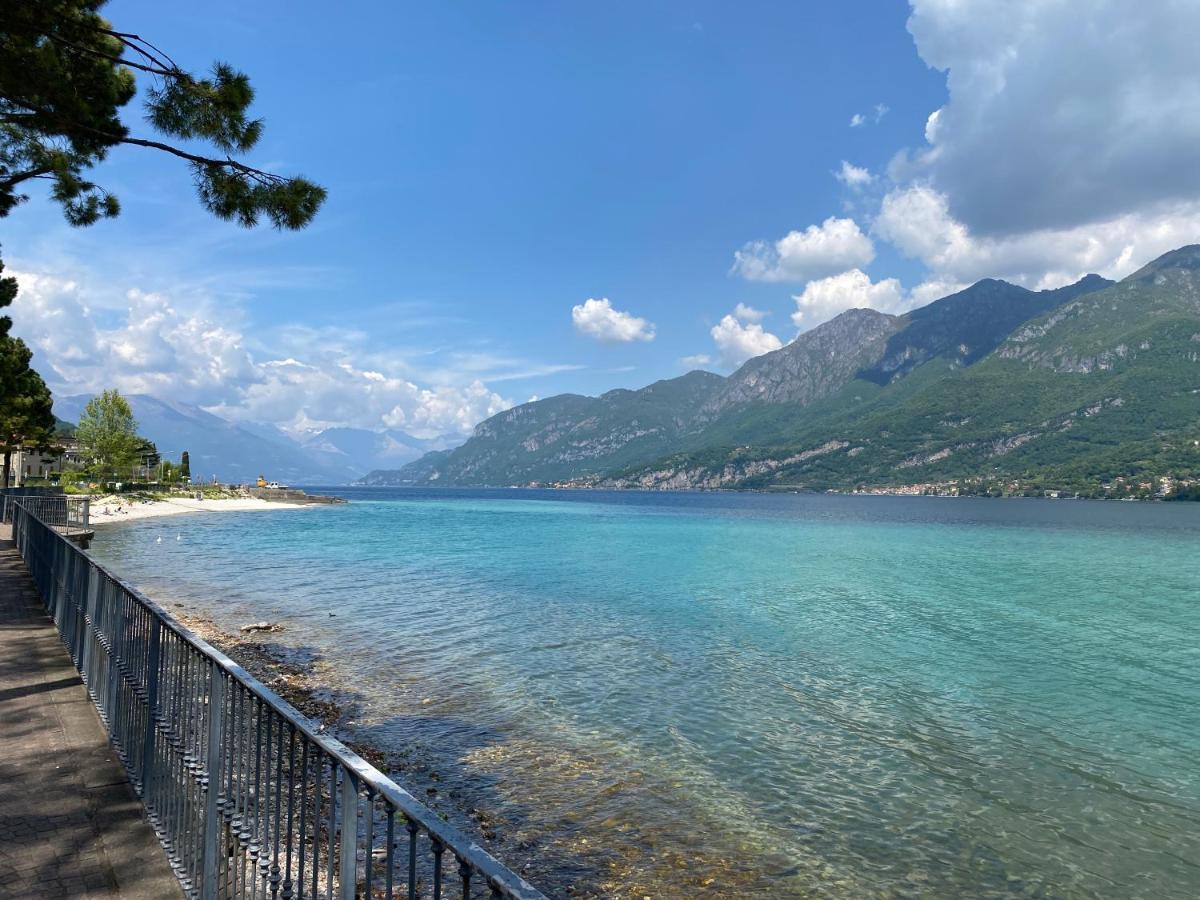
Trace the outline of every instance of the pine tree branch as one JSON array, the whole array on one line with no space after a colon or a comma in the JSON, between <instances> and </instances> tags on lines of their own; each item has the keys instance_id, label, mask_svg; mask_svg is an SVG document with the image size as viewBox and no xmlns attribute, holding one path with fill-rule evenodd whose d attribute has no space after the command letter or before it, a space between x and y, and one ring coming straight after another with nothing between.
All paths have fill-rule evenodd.
<instances>
[{"instance_id":1,"label":"pine tree branch","mask_svg":"<svg viewBox=\"0 0 1200 900\"><path fill-rule=\"evenodd\" d=\"M0 189L6 190L10 189L27 180L42 177L51 173L54 169L50 166L46 166L25 171L12 176L0 179Z\"/></svg>"},{"instance_id":2,"label":"pine tree branch","mask_svg":"<svg viewBox=\"0 0 1200 900\"><path fill-rule=\"evenodd\" d=\"M161 150L198 164L218 166L231 169L265 184L286 182L287 178L249 166L231 158L219 159L206 157L192 153L162 142L131 137L116 138L119 143L135 145Z\"/></svg>"},{"instance_id":3,"label":"pine tree branch","mask_svg":"<svg viewBox=\"0 0 1200 900\"><path fill-rule=\"evenodd\" d=\"M125 46L138 53L156 65L174 70L181 71L180 67L171 57L159 48L135 34L120 32L109 29L101 28L96 29L101 33L117 39ZM143 45L153 50L153 54L143 49Z\"/></svg>"},{"instance_id":4,"label":"pine tree branch","mask_svg":"<svg viewBox=\"0 0 1200 900\"><path fill-rule=\"evenodd\" d=\"M152 74L179 79L190 79L189 74L181 70L164 68L161 64L155 65L148 65L136 62L120 56L116 56L76 44L52 34L47 34L48 39L82 53ZM143 53L147 58L151 58L147 54Z\"/></svg>"},{"instance_id":5,"label":"pine tree branch","mask_svg":"<svg viewBox=\"0 0 1200 900\"><path fill-rule=\"evenodd\" d=\"M0 98L39 115L55 120L69 133L75 131L104 139L112 145L127 144L157 149L198 164L231 169L262 184L279 184L288 181L286 177L254 168L229 157L223 159L201 156L163 142L121 135L75 122L53 111L44 109L6 94L0 94Z\"/></svg>"}]
</instances>

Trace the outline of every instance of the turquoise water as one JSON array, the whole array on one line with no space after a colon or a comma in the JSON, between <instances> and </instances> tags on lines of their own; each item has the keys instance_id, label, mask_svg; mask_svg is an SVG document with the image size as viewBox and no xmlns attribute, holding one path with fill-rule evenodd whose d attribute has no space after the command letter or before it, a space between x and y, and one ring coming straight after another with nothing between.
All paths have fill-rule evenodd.
<instances>
[{"instance_id":1,"label":"turquoise water","mask_svg":"<svg viewBox=\"0 0 1200 900\"><path fill-rule=\"evenodd\" d=\"M285 642L320 654L322 676L354 694L345 724L359 737L394 750L398 777L469 826L464 810L486 811L499 857L521 864L550 891L615 896L1028 896L1195 897L1200 884L1200 505L805 496L359 490L346 507L177 517L104 527L93 550L153 596L178 601L228 626L265 618L286 622Z\"/></svg>"}]
</instances>

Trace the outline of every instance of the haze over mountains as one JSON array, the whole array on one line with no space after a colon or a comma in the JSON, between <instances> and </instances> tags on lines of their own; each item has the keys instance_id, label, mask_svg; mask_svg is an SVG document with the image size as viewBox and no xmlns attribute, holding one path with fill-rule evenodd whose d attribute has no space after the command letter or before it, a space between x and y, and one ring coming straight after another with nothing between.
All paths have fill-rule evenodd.
<instances>
[{"instance_id":1,"label":"haze over mountains","mask_svg":"<svg viewBox=\"0 0 1200 900\"><path fill-rule=\"evenodd\" d=\"M233 423L193 405L136 393L128 397L139 427L139 433L154 442L162 456L178 461L181 452L187 449L194 480L249 483L261 474L272 480L296 484L345 484L376 468L401 466L432 450L452 446L462 440L454 436L425 440L395 429L379 432L353 428L330 428L298 440L272 425L257 423ZM75 423L91 395L55 397L54 410L61 419Z\"/></svg>"},{"instance_id":2,"label":"haze over mountains","mask_svg":"<svg viewBox=\"0 0 1200 900\"><path fill-rule=\"evenodd\" d=\"M776 351L750 360L727 378L699 371L632 391L618 389L594 398L564 394L515 407L480 423L471 439L455 450L432 453L400 469L372 472L368 484L498 485L569 482L581 485L654 488L787 487L814 489L910 484L949 479L1021 479L1076 487L1122 477L1188 476L1200 470L1200 246L1190 245L1166 254L1118 283L1093 275L1057 290L1035 292L991 278L899 317L861 308L849 310Z\"/></svg>"}]
</instances>

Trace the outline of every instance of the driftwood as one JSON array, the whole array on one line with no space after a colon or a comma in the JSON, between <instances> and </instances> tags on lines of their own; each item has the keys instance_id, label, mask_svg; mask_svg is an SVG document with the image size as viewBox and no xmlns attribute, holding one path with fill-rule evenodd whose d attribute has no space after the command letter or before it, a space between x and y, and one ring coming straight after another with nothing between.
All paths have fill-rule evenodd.
<instances>
[{"instance_id":1,"label":"driftwood","mask_svg":"<svg viewBox=\"0 0 1200 900\"><path fill-rule=\"evenodd\" d=\"M261 622L247 624L240 627L241 633L269 632L277 632L285 630L283 624L263 621Z\"/></svg>"}]
</instances>

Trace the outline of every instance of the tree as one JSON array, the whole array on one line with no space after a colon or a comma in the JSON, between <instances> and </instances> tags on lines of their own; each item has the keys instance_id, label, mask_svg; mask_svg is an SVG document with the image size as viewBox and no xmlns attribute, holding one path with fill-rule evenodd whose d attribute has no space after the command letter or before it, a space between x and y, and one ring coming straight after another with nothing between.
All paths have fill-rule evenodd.
<instances>
[{"instance_id":1,"label":"tree","mask_svg":"<svg viewBox=\"0 0 1200 900\"><path fill-rule=\"evenodd\" d=\"M47 451L53 450L56 420L53 414L51 393L39 375L28 366L32 353L22 340L5 335L0 338L0 449L3 453L3 486L8 488L11 478L11 459L13 451L18 448Z\"/></svg>"},{"instance_id":2,"label":"tree","mask_svg":"<svg viewBox=\"0 0 1200 900\"><path fill-rule=\"evenodd\" d=\"M117 390L106 390L88 402L80 418L76 431L76 438L85 456L89 458L97 474L103 475L121 471L136 463L143 443L137 434L136 422L128 402Z\"/></svg>"},{"instance_id":3,"label":"tree","mask_svg":"<svg viewBox=\"0 0 1200 900\"><path fill-rule=\"evenodd\" d=\"M53 445L55 423L50 392L42 379L29 365L33 353L24 342L10 336L11 318L5 315L0 317L0 446L3 452L3 486L9 486L11 478L11 454L18 447L35 450L49 450ZM13 277L0 277L0 311L12 304L18 293L17 282ZM0 260L0 274L5 268Z\"/></svg>"},{"instance_id":4,"label":"tree","mask_svg":"<svg viewBox=\"0 0 1200 900\"><path fill-rule=\"evenodd\" d=\"M190 480L190 462L188 450L184 450L181 455L180 472L180 476L182 480Z\"/></svg>"},{"instance_id":5,"label":"tree","mask_svg":"<svg viewBox=\"0 0 1200 900\"><path fill-rule=\"evenodd\" d=\"M241 163L231 155L249 152L262 136L263 122L247 116L254 96L248 77L225 63L215 63L209 76L202 77L183 70L170 56L136 34L116 30L98 12L106 0L5 1L0 32L0 218L27 198L18 191L28 182L39 179L51 182L51 195L72 225L89 225L120 212L117 198L84 176L116 146L136 146L168 153L189 162L201 204L217 216L250 227L264 216L277 228L300 229L309 223L327 195L323 188L301 177L285 177ZM162 141L133 135L118 115L138 92L134 71L150 76L153 86L147 90L146 119L159 134L182 140L206 142L217 152L200 153Z\"/></svg>"},{"instance_id":6,"label":"tree","mask_svg":"<svg viewBox=\"0 0 1200 900\"><path fill-rule=\"evenodd\" d=\"M148 477L150 473L157 469L161 460L161 457L155 444L147 439L140 439L136 454L137 460L139 464L145 471Z\"/></svg>"},{"instance_id":7,"label":"tree","mask_svg":"<svg viewBox=\"0 0 1200 900\"><path fill-rule=\"evenodd\" d=\"M11 305L18 293L18 287L16 279L11 277L0 277L0 307L0 311ZM0 340L8 336L12 323L11 317L3 315L0 319ZM0 276L4 270L3 262L0 258Z\"/></svg>"}]
</instances>

